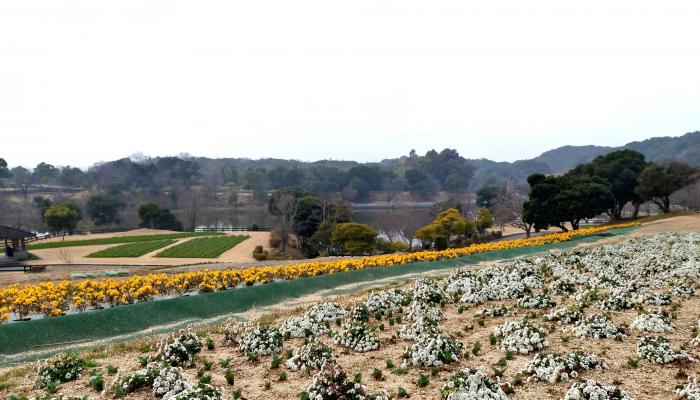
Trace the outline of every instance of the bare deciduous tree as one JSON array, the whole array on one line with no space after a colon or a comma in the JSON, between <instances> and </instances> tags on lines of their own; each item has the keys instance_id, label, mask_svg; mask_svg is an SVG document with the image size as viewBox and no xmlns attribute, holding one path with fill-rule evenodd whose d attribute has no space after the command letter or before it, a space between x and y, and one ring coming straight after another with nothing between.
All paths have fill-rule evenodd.
<instances>
[{"instance_id":1,"label":"bare deciduous tree","mask_svg":"<svg viewBox=\"0 0 700 400\"><path fill-rule=\"evenodd\" d=\"M270 208L275 210L273 222L274 228L280 235L280 248L281 252L285 252L289 240L289 236L295 231L296 225L297 215L299 211L299 200L294 196L290 194L281 194L283 195L271 197L270 203Z\"/></svg>"},{"instance_id":2,"label":"bare deciduous tree","mask_svg":"<svg viewBox=\"0 0 700 400\"><path fill-rule=\"evenodd\" d=\"M190 188L185 192L181 198L182 203L185 216L190 227L194 230L196 226L197 219L200 212L204 205L205 201L204 197L200 191L195 189Z\"/></svg>"},{"instance_id":3,"label":"bare deciduous tree","mask_svg":"<svg viewBox=\"0 0 700 400\"><path fill-rule=\"evenodd\" d=\"M408 245L410 250L412 249L416 231L422 227L429 224L432 220L431 213L430 211L416 208L412 208L408 207L397 211L397 215L400 217L401 225L399 232L403 239Z\"/></svg>"}]
</instances>

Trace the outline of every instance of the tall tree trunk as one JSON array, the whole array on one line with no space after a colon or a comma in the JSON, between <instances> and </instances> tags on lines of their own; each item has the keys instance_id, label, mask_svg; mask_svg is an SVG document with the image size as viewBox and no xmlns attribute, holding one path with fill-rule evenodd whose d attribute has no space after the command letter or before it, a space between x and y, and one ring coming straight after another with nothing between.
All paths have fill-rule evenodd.
<instances>
[{"instance_id":1,"label":"tall tree trunk","mask_svg":"<svg viewBox=\"0 0 700 400\"><path fill-rule=\"evenodd\" d=\"M669 196L665 196L663 199L663 212L666 213L670 213L670 198Z\"/></svg>"},{"instance_id":2,"label":"tall tree trunk","mask_svg":"<svg viewBox=\"0 0 700 400\"><path fill-rule=\"evenodd\" d=\"M633 214L633 218L638 218L639 213L641 205L641 202L637 201L633 202L634 209Z\"/></svg>"}]
</instances>

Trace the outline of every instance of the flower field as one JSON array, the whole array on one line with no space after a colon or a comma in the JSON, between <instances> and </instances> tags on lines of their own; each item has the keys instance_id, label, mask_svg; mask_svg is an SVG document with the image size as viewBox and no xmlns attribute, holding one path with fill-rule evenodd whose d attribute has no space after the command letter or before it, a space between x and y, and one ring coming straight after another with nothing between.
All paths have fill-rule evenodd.
<instances>
[{"instance_id":1,"label":"flower field","mask_svg":"<svg viewBox=\"0 0 700 400\"><path fill-rule=\"evenodd\" d=\"M420 278L401 286L319 303L253 323L233 320L205 331L183 330L115 352L93 352L77 356L64 353L36 364L37 370L11 382L3 394L34 396L38 399L114 398L135 399L373 399L403 398L452 400L559 399L565 400L646 399L699 399L697 358L700 354L700 303L697 280L700 269L700 233L667 233L626 240L615 244L520 259L475 270L455 270L444 278Z\"/></svg>"},{"instance_id":2,"label":"flower field","mask_svg":"<svg viewBox=\"0 0 700 400\"><path fill-rule=\"evenodd\" d=\"M615 228L629 227L636 224L595 227L561 233L550 234L526 239L485 243L455 249L384 255L326 261L311 261L294 264L222 270L207 270L174 274L153 274L117 280L111 278L77 281L48 282L35 285L12 285L0 290L0 321L8 321L13 313L15 319L24 319L33 314L42 314L48 317L59 316L70 310L76 312L107 307L113 307L152 300L158 296L179 296L189 292L205 293L232 288L242 285L264 284L273 280L285 280L378 267L387 267L415 262L449 259L493 251L537 246L567 241L579 236L594 234Z\"/></svg>"}]
</instances>

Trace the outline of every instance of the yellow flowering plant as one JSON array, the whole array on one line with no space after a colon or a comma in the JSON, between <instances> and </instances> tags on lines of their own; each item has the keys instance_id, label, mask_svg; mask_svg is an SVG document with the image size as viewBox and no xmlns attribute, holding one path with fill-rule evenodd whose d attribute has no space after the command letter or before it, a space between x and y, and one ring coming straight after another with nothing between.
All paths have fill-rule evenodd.
<instances>
[{"instance_id":1,"label":"yellow flowering plant","mask_svg":"<svg viewBox=\"0 0 700 400\"><path fill-rule=\"evenodd\" d=\"M579 230L549 234L531 238L475 244L467 247L369 256L356 258L316 261L306 261L292 264L268 266L253 266L242 269L207 270L170 274L164 273L134 276L119 280L111 278L94 280L47 282L36 285L11 285L0 290L0 323L8 320L11 312L23 319L34 313L51 317L63 314L69 310L80 312L89 308L98 309L106 306L113 307L152 300L157 296L179 296L192 291L207 293L243 285L264 284L274 280L291 280L300 278L358 270L448 259L501 250L539 246L567 241L578 236L590 235L612 229L634 226L638 223L623 224L585 228Z\"/></svg>"}]
</instances>

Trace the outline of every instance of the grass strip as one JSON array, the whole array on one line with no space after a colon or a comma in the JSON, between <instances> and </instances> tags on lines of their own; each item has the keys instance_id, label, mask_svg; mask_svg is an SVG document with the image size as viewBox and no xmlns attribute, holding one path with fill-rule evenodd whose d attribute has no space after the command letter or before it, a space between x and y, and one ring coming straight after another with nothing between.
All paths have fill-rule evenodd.
<instances>
[{"instance_id":1,"label":"grass strip","mask_svg":"<svg viewBox=\"0 0 700 400\"><path fill-rule=\"evenodd\" d=\"M139 257L169 245L176 243L177 240L169 239L167 240L129 243L109 248L89 254L87 257L94 258L128 258Z\"/></svg>"},{"instance_id":2,"label":"grass strip","mask_svg":"<svg viewBox=\"0 0 700 400\"><path fill-rule=\"evenodd\" d=\"M225 235L227 236L210 237L193 239L167 249L162 252L157 254L156 257L173 258L216 258L224 252L225 252L250 237L246 235Z\"/></svg>"},{"instance_id":3,"label":"grass strip","mask_svg":"<svg viewBox=\"0 0 700 400\"><path fill-rule=\"evenodd\" d=\"M119 244L156 241L161 240L198 237L220 236L224 233L216 232L181 232L179 233L143 235L126 236L103 238L96 239L74 240L47 242L43 242L28 244L27 250L36 250L57 248L83 246L94 245Z\"/></svg>"}]
</instances>

